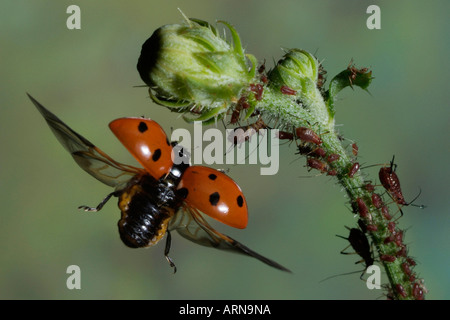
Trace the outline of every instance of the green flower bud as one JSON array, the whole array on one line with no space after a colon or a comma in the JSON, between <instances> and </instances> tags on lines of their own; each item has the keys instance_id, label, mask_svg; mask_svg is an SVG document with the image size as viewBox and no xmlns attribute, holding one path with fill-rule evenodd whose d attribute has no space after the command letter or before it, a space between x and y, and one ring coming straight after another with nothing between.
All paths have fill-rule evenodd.
<instances>
[{"instance_id":1,"label":"green flower bud","mask_svg":"<svg viewBox=\"0 0 450 320\"><path fill-rule=\"evenodd\" d=\"M272 81L273 85L280 88L287 87L293 90L302 92L303 90L304 93L313 86L317 85L319 70L319 63L314 56L306 51L298 49L292 49L287 52L283 58L279 61L274 69L270 71L268 76L270 81Z\"/></svg>"},{"instance_id":2,"label":"green flower bud","mask_svg":"<svg viewBox=\"0 0 450 320\"><path fill-rule=\"evenodd\" d=\"M239 36L233 27L223 22L230 30L233 40L233 45L220 37L215 28L206 22L194 19L187 19L185 23L179 24L166 25L156 30L150 38L143 44L141 54L138 61L137 68L142 79L150 88L150 95L155 102L166 107L175 108L179 112L191 112L200 116L196 120L203 120L216 119L225 113L230 106L238 100L242 90L248 87L255 75L255 60L253 56L244 55ZM247 65L248 57L252 64L251 68Z\"/></svg>"}]
</instances>

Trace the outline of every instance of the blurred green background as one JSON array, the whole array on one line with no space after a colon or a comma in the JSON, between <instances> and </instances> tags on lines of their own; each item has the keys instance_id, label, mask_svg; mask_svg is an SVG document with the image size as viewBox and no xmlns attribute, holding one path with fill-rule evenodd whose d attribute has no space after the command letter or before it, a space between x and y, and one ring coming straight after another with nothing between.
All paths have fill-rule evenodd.
<instances>
[{"instance_id":1,"label":"blurred green background","mask_svg":"<svg viewBox=\"0 0 450 320\"><path fill-rule=\"evenodd\" d=\"M320 283L327 276L363 269L354 263L358 257L338 254L348 243L334 235L348 235L344 225L354 226L355 222L343 193L331 178L307 172L304 159L294 155L294 146L282 145L280 171L276 176L260 176L258 165L229 165L230 174L244 190L250 208L250 222L247 230L234 230L223 225L214 226L255 250L290 268L294 274L285 274L249 258L198 246L174 234L171 254L179 270L174 276L163 256L164 244L149 249L133 250L125 247L119 239L116 224L120 214L114 200L99 213L80 213L76 207L82 204L95 205L111 190L80 170L56 140L43 120L26 96L27 91L71 126L118 161L135 164L131 157L109 131L107 124L116 117L145 115L158 121L167 132L178 127L193 128L167 110L150 102L146 89L133 87L142 84L135 67L142 43L161 25L182 22L178 7L188 16L214 22L219 19L232 23L238 30L246 50L271 67L282 55L282 48L302 48L314 53L322 60L329 79L348 65L352 58L358 67L371 67L375 78L368 94L356 88L342 91L337 107L337 122L342 135L359 143L361 164L386 163L395 154L405 197L410 200L422 189L418 203L428 205L427 209L407 208L399 226L407 229L405 240L418 263L416 269L430 291L427 299L450 299L449 256L449 108L449 1L375 1L381 8L381 30L367 30L366 25L368 1L128 1L41 1L3 0L0 4L0 137L1 141L0 174L0 299L384 299L381 291L368 290L357 274L337 277ZM81 7L81 30L68 30L66 9L72 3ZM81 290L68 290L66 268L73 263L81 268ZM364 170L369 179L376 179L378 167Z\"/></svg>"}]
</instances>

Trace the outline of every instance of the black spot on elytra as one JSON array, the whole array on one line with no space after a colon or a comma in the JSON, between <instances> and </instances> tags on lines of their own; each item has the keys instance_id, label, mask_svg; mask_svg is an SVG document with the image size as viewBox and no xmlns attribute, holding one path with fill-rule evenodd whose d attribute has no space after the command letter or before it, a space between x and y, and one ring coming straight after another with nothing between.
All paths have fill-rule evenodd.
<instances>
[{"instance_id":1,"label":"black spot on elytra","mask_svg":"<svg viewBox=\"0 0 450 320\"><path fill-rule=\"evenodd\" d=\"M208 177L210 180L215 180L217 177L217 175L215 174L209 174Z\"/></svg>"},{"instance_id":2,"label":"black spot on elytra","mask_svg":"<svg viewBox=\"0 0 450 320\"><path fill-rule=\"evenodd\" d=\"M177 191L178 196L184 199L186 199L189 193L188 189L186 188L182 188Z\"/></svg>"},{"instance_id":3,"label":"black spot on elytra","mask_svg":"<svg viewBox=\"0 0 450 320\"><path fill-rule=\"evenodd\" d=\"M138 126L138 130L142 133L143 133L148 130L148 129L147 125L143 122L140 122Z\"/></svg>"},{"instance_id":4,"label":"black spot on elytra","mask_svg":"<svg viewBox=\"0 0 450 320\"><path fill-rule=\"evenodd\" d=\"M216 192L212 193L209 197L209 201L211 205L216 206L220 199L220 196L218 192Z\"/></svg>"},{"instance_id":5,"label":"black spot on elytra","mask_svg":"<svg viewBox=\"0 0 450 320\"><path fill-rule=\"evenodd\" d=\"M237 203L239 207L242 207L244 202L244 200L242 196L240 194L237 198Z\"/></svg>"},{"instance_id":6,"label":"black spot on elytra","mask_svg":"<svg viewBox=\"0 0 450 320\"><path fill-rule=\"evenodd\" d=\"M155 151L152 156L152 160L155 162L159 160L161 156L161 151L162 150L159 149L155 150Z\"/></svg>"}]
</instances>

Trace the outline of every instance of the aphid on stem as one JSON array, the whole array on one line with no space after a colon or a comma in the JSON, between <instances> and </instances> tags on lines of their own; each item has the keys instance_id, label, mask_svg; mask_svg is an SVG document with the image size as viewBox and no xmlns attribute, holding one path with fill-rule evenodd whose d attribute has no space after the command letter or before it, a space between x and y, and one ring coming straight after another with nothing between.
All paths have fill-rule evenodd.
<instances>
[{"instance_id":1,"label":"aphid on stem","mask_svg":"<svg viewBox=\"0 0 450 320\"><path fill-rule=\"evenodd\" d=\"M422 209L426 207L423 205L415 205L411 204L420 196L420 193L409 203L405 201L401 188L399 179L395 171L397 166L394 162L395 155L393 156L389 167L384 167L380 168L379 173L379 178L382 185L386 190L393 200L395 202L399 205L406 206L412 205L418 207ZM403 212L400 213L403 215Z\"/></svg>"}]
</instances>

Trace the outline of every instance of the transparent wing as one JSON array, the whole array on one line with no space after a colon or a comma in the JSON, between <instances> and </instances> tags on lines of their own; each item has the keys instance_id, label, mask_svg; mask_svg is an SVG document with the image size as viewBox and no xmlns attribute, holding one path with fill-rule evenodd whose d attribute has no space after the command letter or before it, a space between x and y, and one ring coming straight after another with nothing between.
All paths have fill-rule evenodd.
<instances>
[{"instance_id":1,"label":"transparent wing","mask_svg":"<svg viewBox=\"0 0 450 320\"><path fill-rule=\"evenodd\" d=\"M219 249L228 250L253 257L263 262L272 267L289 272L291 271L276 262L257 253L232 238L217 231L210 226L199 211L184 204L183 206L176 214L169 224L169 231L175 230L183 237L193 242L204 246L213 247Z\"/></svg>"},{"instance_id":2,"label":"transparent wing","mask_svg":"<svg viewBox=\"0 0 450 320\"><path fill-rule=\"evenodd\" d=\"M86 139L69 127L56 116L48 110L32 97L28 93L28 96L45 119L50 128L64 148L69 152L80 167L98 180L111 187L117 187L130 180L130 178L144 170L135 167L119 163L114 160Z\"/></svg>"}]
</instances>

